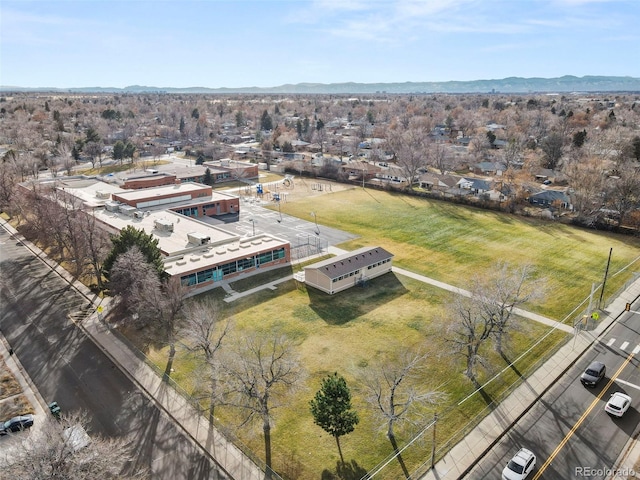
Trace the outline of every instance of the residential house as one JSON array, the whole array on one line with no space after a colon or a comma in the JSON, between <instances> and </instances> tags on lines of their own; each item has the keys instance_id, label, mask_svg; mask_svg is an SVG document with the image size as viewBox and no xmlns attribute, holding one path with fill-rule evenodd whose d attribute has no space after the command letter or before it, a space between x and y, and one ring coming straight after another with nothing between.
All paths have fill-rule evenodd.
<instances>
[{"instance_id":1,"label":"residential house","mask_svg":"<svg viewBox=\"0 0 640 480\"><path fill-rule=\"evenodd\" d=\"M506 169L506 165L501 162L481 162L473 165L472 170L475 173L481 175L490 175L501 176Z\"/></svg>"},{"instance_id":2,"label":"residential house","mask_svg":"<svg viewBox=\"0 0 640 480\"><path fill-rule=\"evenodd\" d=\"M553 207L570 210L572 209L570 198L564 191L554 190L542 190L529 196L528 200L530 204L548 208Z\"/></svg>"},{"instance_id":3,"label":"residential house","mask_svg":"<svg viewBox=\"0 0 640 480\"><path fill-rule=\"evenodd\" d=\"M429 173L420 176L418 181L419 183L419 187L431 191L442 191L454 188L459 180L459 177L457 177L450 175L433 174Z\"/></svg>"},{"instance_id":4,"label":"residential house","mask_svg":"<svg viewBox=\"0 0 640 480\"><path fill-rule=\"evenodd\" d=\"M461 189L470 191L473 195L479 195L488 192L493 189L493 181L485 179L471 178L464 177L457 182L457 186Z\"/></svg>"}]
</instances>

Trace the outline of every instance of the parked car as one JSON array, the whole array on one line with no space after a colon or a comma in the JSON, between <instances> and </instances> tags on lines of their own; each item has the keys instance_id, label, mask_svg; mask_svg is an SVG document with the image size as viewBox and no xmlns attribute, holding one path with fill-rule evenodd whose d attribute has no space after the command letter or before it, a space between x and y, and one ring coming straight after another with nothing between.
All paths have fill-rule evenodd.
<instances>
[{"instance_id":1,"label":"parked car","mask_svg":"<svg viewBox=\"0 0 640 480\"><path fill-rule=\"evenodd\" d=\"M536 463L536 456L529 450L525 448L521 448L516 454L508 463L503 470L502 475L502 480L524 480L534 468Z\"/></svg>"},{"instance_id":2,"label":"parked car","mask_svg":"<svg viewBox=\"0 0 640 480\"><path fill-rule=\"evenodd\" d=\"M631 403L631 397L621 392L614 392L611 396L605 407L605 411L609 414L618 417L622 417L629 407Z\"/></svg>"},{"instance_id":3,"label":"parked car","mask_svg":"<svg viewBox=\"0 0 640 480\"><path fill-rule=\"evenodd\" d=\"M34 422L34 418L32 414L27 414L14 417L4 422L0 423L0 435L6 435L10 433L21 431L29 428L33 426Z\"/></svg>"},{"instance_id":4,"label":"parked car","mask_svg":"<svg viewBox=\"0 0 640 480\"><path fill-rule=\"evenodd\" d=\"M593 361L589 366L582 375L580 379L583 385L586 387L594 388L604 377L606 373L606 367L603 363L598 361Z\"/></svg>"}]
</instances>

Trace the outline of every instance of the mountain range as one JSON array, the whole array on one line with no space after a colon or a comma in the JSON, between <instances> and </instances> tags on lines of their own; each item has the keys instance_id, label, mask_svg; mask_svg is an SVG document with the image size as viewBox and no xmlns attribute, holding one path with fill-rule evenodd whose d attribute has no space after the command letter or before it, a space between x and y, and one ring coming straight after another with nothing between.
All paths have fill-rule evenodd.
<instances>
[{"instance_id":1,"label":"mountain range","mask_svg":"<svg viewBox=\"0 0 640 480\"><path fill-rule=\"evenodd\" d=\"M143 93L192 94L403 94L454 94L473 93L477 94L498 93L514 94L592 92L640 92L640 78L625 76L587 76L579 77L568 75L555 78L532 78L512 77L490 80L429 82L375 83L356 83L352 82L324 84L320 83L307 83L289 84L273 87L257 87L219 88L195 87L181 88L132 85L124 88L106 87L56 88L39 87L33 88L14 86L0 86L1 92L58 92L81 93Z\"/></svg>"}]
</instances>

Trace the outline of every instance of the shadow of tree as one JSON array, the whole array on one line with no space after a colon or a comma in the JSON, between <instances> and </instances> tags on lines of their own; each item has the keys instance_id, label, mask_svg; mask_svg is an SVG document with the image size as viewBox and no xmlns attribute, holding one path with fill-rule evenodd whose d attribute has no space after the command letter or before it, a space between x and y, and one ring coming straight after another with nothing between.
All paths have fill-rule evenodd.
<instances>
[{"instance_id":1,"label":"shadow of tree","mask_svg":"<svg viewBox=\"0 0 640 480\"><path fill-rule=\"evenodd\" d=\"M359 480L367 474L367 470L358 465L355 460L351 460L351 462L342 462L338 461L336 467L336 471L335 473L326 469L321 473L321 480Z\"/></svg>"}]
</instances>

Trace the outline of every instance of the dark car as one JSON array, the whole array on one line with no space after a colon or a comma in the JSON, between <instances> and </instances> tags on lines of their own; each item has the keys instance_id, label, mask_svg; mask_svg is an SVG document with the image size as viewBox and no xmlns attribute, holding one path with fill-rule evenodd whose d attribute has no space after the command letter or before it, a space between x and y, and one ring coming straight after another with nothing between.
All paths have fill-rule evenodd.
<instances>
[{"instance_id":1,"label":"dark car","mask_svg":"<svg viewBox=\"0 0 640 480\"><path fill-rule=\"evenodd\" d=\"M29 428L33 426L34 422L34 418L32 414L23 415L14 417L4 422L0 423L0 435L6 435L10 433L15 432L21 431Z\"/></svg>"},{"instance_id":2,"label":"dark car","mask_svg":"<svg viewBox=\"0 0 640 480\"><path fill-rule=\"evenodd\" d=\"M604 377L606 373L606 367L602 362L594 361L589 366L582 375L580 379L582 383L585 387L595 387Z\"/></svg>"}]
</instances>

